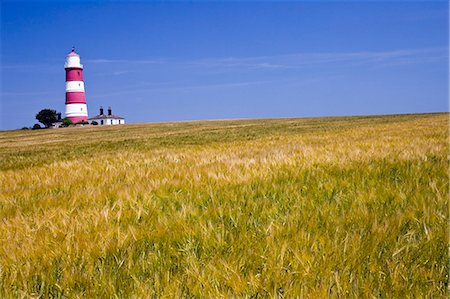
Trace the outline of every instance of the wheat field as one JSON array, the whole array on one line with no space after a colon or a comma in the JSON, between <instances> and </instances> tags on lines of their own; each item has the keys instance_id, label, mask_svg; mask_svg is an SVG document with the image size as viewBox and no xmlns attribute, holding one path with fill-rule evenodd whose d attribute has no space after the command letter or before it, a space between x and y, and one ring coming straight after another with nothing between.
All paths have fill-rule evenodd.
<instances>
[{"instance_id":1,"label":"wheat field","mask_svg":"<svg viewBox=\"0 0 450 299\"><path fill-rule=\"evenodd\" d=\"M294 298L318 298L331 297L362 298L447 297L449 265L448 241L449 165L449 113L291 119L262 119L134 124L109 127L96 126L64 129L1 131L0 137L0 298L175 298L184 297L207 298L251 297Z\"/></svg>"}]
</instances>

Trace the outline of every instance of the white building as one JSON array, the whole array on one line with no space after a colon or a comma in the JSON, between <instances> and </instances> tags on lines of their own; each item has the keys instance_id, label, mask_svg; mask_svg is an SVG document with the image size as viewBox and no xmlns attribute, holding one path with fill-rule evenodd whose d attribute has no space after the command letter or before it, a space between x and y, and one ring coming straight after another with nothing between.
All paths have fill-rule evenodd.
<instances>
[{"instance_id":1,"label":"white building","mask_svg":"<svg viewBox=\"0 0 450 299\"><path fill-rule=\"evenodd\" d=\"M88 119L88 121L91 125L93 121L97 122L99 126L100 125L112 125L125 124L125 119L122 117L113 115L111 107L108 108L108 113L109 114L105 115L102 107L100 107L100 114L94 117Z\"/></svg>"}]
</instances>

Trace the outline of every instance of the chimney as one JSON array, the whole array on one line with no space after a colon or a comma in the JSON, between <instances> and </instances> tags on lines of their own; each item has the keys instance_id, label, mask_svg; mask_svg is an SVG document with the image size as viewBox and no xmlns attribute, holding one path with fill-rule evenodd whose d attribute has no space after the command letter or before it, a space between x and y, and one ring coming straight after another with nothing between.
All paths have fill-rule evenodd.
<instances>
[{"instance_id":1,"label":"chimney","mask_svg":"<svg viewBox=\"0 0 450 299\"><path fill-rule=\"evenodd\" d=\"M100 108L100 115L103 115L104 113L102 105Z\"/></svg>"},{"instance_id":2,"label":"chimney","mask_svg":"<svg viewBox=\"0 0 450 299\"><path fill-rule=\"evenodd\" d=\"M112 115L112 110L110 106L108 109L108 115Z\"/></svg>"}]
</instances>

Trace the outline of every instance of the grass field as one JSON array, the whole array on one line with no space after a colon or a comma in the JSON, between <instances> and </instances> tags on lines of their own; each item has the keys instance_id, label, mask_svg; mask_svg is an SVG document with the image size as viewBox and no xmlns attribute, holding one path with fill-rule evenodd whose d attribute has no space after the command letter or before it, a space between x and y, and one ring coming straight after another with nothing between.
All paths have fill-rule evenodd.
<instances>
[{"instance_id":1,"label":"grass field","mask_svg":"<svg viewBox=\"0 0 450 299\"><path fill-rule=\"evenodd\" d=\"M449 113L431 114L293 119L239 120L142 124L107 127L96 127L0 132L0 297L85 297L90 298L173 297L298 297L313 298L336 297L379 297L388 298L419 297L448 298L449 256L448 252L449 154L448 131Z\"/></svg>"}]
</instances>

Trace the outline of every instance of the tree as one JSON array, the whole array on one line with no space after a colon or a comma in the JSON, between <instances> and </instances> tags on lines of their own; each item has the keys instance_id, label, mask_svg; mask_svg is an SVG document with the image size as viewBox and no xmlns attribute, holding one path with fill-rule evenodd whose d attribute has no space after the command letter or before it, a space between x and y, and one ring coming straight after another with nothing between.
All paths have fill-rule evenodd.
<instances>
[{"instance_id":1,"label":"tree","mask_svg":"<svg viewBox=\"0 0 450 299\"><path fill-rule=\"evenodd\" d=\"M64 127L67 127L73 124L73 122L68 118L64 118L62 121L62 123Z\"/></svg>"},{"instance_id":2,"label":"tree","mask_svg":"<svg viewBox=\"0 0 450 299\"><path fill-rule=\"evenodd\" d=\"M48 128L49 127L55 122L58 120L58 115L56 111L52 109L43 109L37 114L36 115L36 119L40 122L46 127Z\"/></svg>"},{"instance_id":3,"label":"tree","mask_svg":"<svg viewBox=\"0 0 450 299\"><path fill-rule=\"evenodd\" d=\"M40 129L41 129L41 126L40 125L36 123L37 124L34 124L32 128L33 130Z\"/></svg>"}]
</instances>

